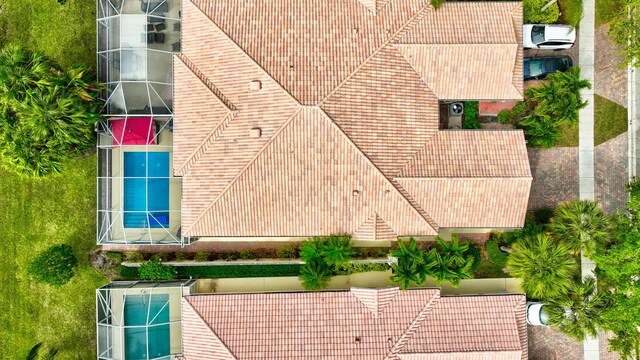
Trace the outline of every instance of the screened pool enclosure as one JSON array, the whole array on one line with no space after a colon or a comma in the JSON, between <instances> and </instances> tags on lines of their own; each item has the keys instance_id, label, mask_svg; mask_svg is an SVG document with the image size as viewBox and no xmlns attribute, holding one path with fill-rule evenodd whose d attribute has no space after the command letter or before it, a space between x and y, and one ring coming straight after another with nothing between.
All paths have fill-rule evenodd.
<instances>
[{"instance_id":1,"label":"screened pool enclosure","mask_svg":"<svg viewBox=\"0 0 640 360\"><path fill-rule=\"evenodd\" d=\"M97 341L98 359L125 360L172 359L174 355L182 353L181 312L181 298L186 295L190 295L195 285L195 280L175 281L157 283L121 281L108 284L96 291Z\"/></svg>"},{"instance_id":2,"label":"screened pool enclosure","mask_svg":"<svg viewBox=\"0 0 640 360\"><path fill-rule=\"evenodd\" d=\"M105 120L98 124L98 205L97 244L185 244L180 228L181 179L173 177L172 164L173 137L172 102L172 57L180 48L180 1L174 0L99 0L97 4L98 56L98 78L107 86L101 97L105 102L104 114Z\"/></svg>"}]
</instances>

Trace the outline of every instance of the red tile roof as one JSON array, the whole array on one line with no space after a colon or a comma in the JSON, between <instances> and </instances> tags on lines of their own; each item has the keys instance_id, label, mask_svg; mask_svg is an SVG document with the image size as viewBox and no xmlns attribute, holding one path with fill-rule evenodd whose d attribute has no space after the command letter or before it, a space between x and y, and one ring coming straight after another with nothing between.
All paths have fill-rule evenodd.
<instances>
[{"instance_id":1,"label":"red tile roof","mask_svg":"<svg viewBox=\"0 0 640 360\"><path fill-rule=\"evenodd\" d=\"M182 178L182 233L191 236L261 236L284 237L351 233L359 239L393 239L398 236L434 236L440 226L424 198L446 196L410 191L402 182L408 177L456 179L473 170L473 177L500 177L510 184L499 195L508 209L471 208L462 222L473 228L511 223L520 227L524 220L520 206L528 197L528 183L519 180L531 177L522 133L463 132L458 148L448 148L445 132L438 132L438 97L477 98L520 98L522 93L521 56L521 5L515 2L483 3L446 3L436 12L426 0L331 0L323 1L301 0L240 1L230 0L182 0L182 52L174 61L174 173ZM465 184L466 192L450 192L453 204L478 204L477 192L487 188L486 183ZM452 16L459 12L464 19L477 17L483 25L492 18L501 19L490 31L478 25L451 26Z\"/></svg>"},{"instance_id":2,"label":"red tile roof","mask_svg":"<svg viewBox=\"0 0 640 360\"><path fill-rule=\"evenodd\" d=\"M525 299L523 295L501 295L440 297L439 289L415 289L403 292L396 288L376 289L354 289L348 291L196 295L182 298L182 333L185 360L213 359L306 358L394 359L481 359L493 356L492 360L518 360L527 358L527 339L525 319Z\"/></svg>"}]
</instances>

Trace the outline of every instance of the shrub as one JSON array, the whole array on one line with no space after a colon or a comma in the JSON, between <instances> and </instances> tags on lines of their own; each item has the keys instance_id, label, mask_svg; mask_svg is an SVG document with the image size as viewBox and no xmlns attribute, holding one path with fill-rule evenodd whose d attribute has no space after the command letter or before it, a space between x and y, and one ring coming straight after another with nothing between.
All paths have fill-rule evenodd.
<instances>
[{"instance_id":1,"label":"shrub","mask_svg":"<svg viewBox=\"0 0 640 360\"><path fill-rule=\"evenodd\" d=\"M288 259L293 259L297 257L298 256L296 247L292 245L286 245L284 246L278 247L276 250L276 254L277 258Z\"/></svg>"},{"instance_id":2,"label":"shrub","mask_svg":"<svg viewBox=\"0 0 640 360\"><path fill-rule=\"evenodd\" d=\"M239 258L245 260L256 259L257 257L256 253L253 250L249 249L244 249L239 252Z\"/></svg>"},{"instance_id":3,"label":"shrub","mask_svg":"<svg viewBox=\"0 0 640 360\"><path fill-rule=\"evenodd\" d=\"M469 256L473 257L473 262L471 268L471 272L476 272L479 268L480 264L482 261L482 257L480 249L477 244L470 243L469 246L468 250L464 253L465 258Z\"/></svg>"},{"instance_id":4,"label":"shrub","mask_svg":"<svg viewBox=\"0 0 640 360\"><path fill-rule=\"evenodd\" d=\"M502 269L506 267L507 260L509 255L501 250L500 247L501 245L499 241L500 237L498 236L492 236L492 238L487 241L485 245L486 253L487 251L487 256L491 262L497 266Z\"/></svg>"},{"instance_id":5,"label":"shrub","mask_svg":"<svg viewBox=\"0 0 640 360\"><path fill-rule=\"evenodd\" d=\"M103 252L103 256L108 260L111 261L111 262L119 265L123 260L123 254L119 252L109 251L107 252Z\"/></svg>"},{"instance_id":6,"label":"shrub","mask_svg":"<svg viewBox=\"0 0 640 360\"><path fill-rule=\"evenodd\" d=\"M544 5L550 1L546 0L523 0L523 23L528 24L549 24L554 23L558 20L560 15L560 11L559 7L557 3L553 4L542 12L541 10Z\"/></svg>"},{"instance_id":7,"label":"shrub","mask_svg":"<svg viewBox=\"0 0 640 360\"><path fill-rule=\"evenodd\" d=\"M174 261L178 261L177 262L188 260L188 254L184 252L176 252L174 255Z\"/></svg>"},{"instance_id":8,"label":"shrub","mask_svg":"<svg viewBox=\"0 0 640 360\"><path fill-rule=\"evenodd\" d=\"M553 118L545 114L540 114L538 115L532 115L528 117L519 124L524 130L528 145L533 147L550 148L554 146L564 135L559 131L564 120L557 118Z\"/></svg>"},{"instance_id":9,"label":"shrub","mask_svg":"<svg viewBox=\"0 0 640 360\"><path fill-rule=\"evenodd\" d=\"M468 101L464 103L464 116L463 129L481 129L481 125L478 119L479 111L479 103L476 101Z\"/></svg>"},{"instance_id":10,"label":"shrub","mask_svg":"<svg viewBox=\"0 0 640 360\"><path fill-rule=\"evenodd\" d=\"M204 262L209 261L209 252L204 250L201 250L196 252L194 259L197 262Z\"/></svg>"},{"instance_id":11,"label":"shrub","mask_svg":"<svg viewBox=\"0 0 640 360\"><path fill-rule=\"evenodd\" d=\"M175 279L177 274L175 267L162 265L161 261L157 259L153 259L141 264L138 270L140 279L153 281L168 280Z\"/></svg>"},{"instance_id":12,"label":"shrub","mask_svg":"<svg viewBox=\"0 0 640 360\"><path fill-rule=\"evenodd\" d=\"M385 247L360 247L355 249L355 257L364 259L367 258L384 258L388 257L390 249Z\"/></svg>"},{"instance_id":13,"label":"shrub","mask_svg":"<svg viewBox=\"0 0 640 360\"><path fill-rule=\"evenodd\" d=\"M155 259L160 261L164 261L164 262L168 261L168 257L169 258L168 254L163 252L161 252L154 254L152 257L152 259Z\"/></svg>"},{"instance_id":14,"label":"shrub","mask_svg":"<svg viewBox=\"0 0 640 360\"><path fill-rule=\"evenodd\" d=\"M225 253L221 253L224 255L224 259L228 261L234 261L239 259L240 255L238 252L230 251L232 252Z\"/></svg>"},{"instance_id":15,"label":"shrub","mask_svg":"<svg viewBox=\"0 0 640 360\"><path fill-rule=\"evenodd\" d=\"M264 277L282 277L299 276L302 265L298 264L276 265L271 265L261 264L259 265L236 265L214 266L178 266L176 267L179 278L207 278L211 279L220 278L241 278Z\"/></svg>"},{"instance_id":16,"label":"shrub","mask_svg":"<svg viewBox=\"0 0 640 360\"><path fill-rule=\"evenodd\" d=\"M333 271L332 275L349 275L357 273L371 272L376 271L386 271L390 269L390 266L386 263L350 263L350 264L338 266Z\"/></svg>"},{"instance_id":17,"label":"shrub","mask_svg":"<svg viewBox=\"0 0 640 360\"><path fill-rule=\"evenodd\" d=\"M512 110L503 110L498 113L498 121L503 124L514 124L520 121L522 117L529 112L527 102L521 101L516 103Z\"/></svg>"},{"instance_id":18,"label":"shrub","mask_svg":"<svg viewBox=\"0 0 640 360\"><path fill-rule=\"evenodd\" d=\"M431 5L436 9L437 9L447 0L431 0Z\"/></svg>"},{"instance_id":19,"label":"shrub","mask_svg":"<svg viewBox=\"0 0 640 360\"><path fill-rule=\"evenodd\" d=\"M73 248L66 244L52 246L42 253L29 263L27 270L29 275L39 282L56 286L60 286L69 282L75 274L74 270L78 264L77 259L73 253Z\"/></svg>"},{"instance_id":20,"label":"shrub","mask_svg":"<svg viewBox=\"0 0 640 360\"><path fill-rule=\"evenodd\" d=\"M543 208L536 210L534 213L534 217L537 222L544 224L548 224L550 220L553 215L553 209L551 208Z\"/></svg>"},{"instance_id":21,"label":"shrub","mask_svg":"<svg viewBox=\"0 0 640 360\"><path fill-rule=\"evenodd\" d=\"M131 262L140 262L144 261L144 258L142 254L135 252L126 252L124 254L126 261Z\"/></svg>"}]
</instances>

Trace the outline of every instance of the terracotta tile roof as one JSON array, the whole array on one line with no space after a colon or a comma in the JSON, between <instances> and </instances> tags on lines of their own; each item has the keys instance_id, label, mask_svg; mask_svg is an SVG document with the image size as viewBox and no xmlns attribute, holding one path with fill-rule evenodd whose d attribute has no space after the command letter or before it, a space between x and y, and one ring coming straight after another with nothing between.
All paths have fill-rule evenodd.
<instances>
[{"instance_id":1,"label":"terracotta tile roof","mask_svg":"<svg viewBox=\"0 0 640 360\"><path fill-rule=\"evenodd\" d=\"M401 360L518 360L523 359L522 350L515 350L513 351L498 351L476 352L454 352L430 354L399 354L398 357Z\"/></svg>"},{"instance_id":2,"label":"terracotta tile roof","mask_svg":"<svg viewBox=\"0 0 640 360\"><path fill-rule=\"evenodd\" d=\"M502 96L522 85L522 76L515 73L522 54L510 49L520 44L517 14L521 6L515 2L489 6L452 3L435 12L427 0L332 0L322 1L302 0L238 1L232 0L182 0L182 52L175 60L174 143L174 172L182 178L182 234L193 236L306 236L348 232L366 240L435 235L439 225L418 199L426 195L410 193L395 177L419 176L420 169L433 167L428 146L446 147L444 143L428 145L438 139L438 93L466 96L482 93L482 97ZM412 50L439 65L456 51L470 51L459 45L433 43L433 39L476 44L482 40L477 32L465 39L459 28L447 25L458 6L465 16L475 12L486 22L491 15L510 20L515 30L509 34L509 26L501 21L491 33L481 34L496 45L467 58L481 63L499 62L491 88L473 78L476 65L469 63L464 69L459 57L430 70L406 58ZM478 176L519 176L528 163L522 135L500 149L511 155L501 158L471 156L479 168L503 168L503 174ZM489 155L495 145L490 141L478 141L477 152ZM460 74L430 80L434 73L448 73L455 67ZM521 196L524 186L501 197ZM496 51L504 51L504 60L495 59ZM434 53L433 46L443 46L442 53ZM477 219L477 224L487 225L488 219ZM460 167L455 161L442 166ZM504 43L497 42L504 34Z\"/></svg>"},{"instance_id":3,"label":"terracotta tile roof","mask_svg":"<svg viewBox=\"0 0 640 360\"><path fill-rule=\"evenodd\" d=\"M383 49L323 103L322 107L333 120L382 171L389 176L394 176L437 131L439 124L438 99L394 47L390 46Z\"/></svg>"},{"instance_id":4,"label":"terracotta tile roof","mask_svg":"<svg viewBox=\"0 0 640 360\"><path fill-rule=\"evenodd\" d=\"M328 235L332 233L354 233L361 225L376 214L397 233L427 236L437 234L428 222L331 120L320 109L313 107L303 107L282 129L239 176L232 187L227 188L204 213L200 221L187 230L189 234L219 236L232 233L238 236L301 236ZM331 229L326 224L334 224Z\"/></svg>"},{"instance_id":5,"label":"terracotta tile roof","mask_svg":"<svg viewBox=\"0 0 640 360\"><path fill-rule=\"evenodd\" d=\"M394 45L398 50L432 90L435 95L441 100L472 99L522 99L522 91L513 85L513 70L521 44L504 44L488 45L484 44L420 45ZM440 69L440 71L433 71L433 69Z\"/></svg>"},{"instance_id":6,"label":"terracotta tile roof","mask_svg":"<svg viewBox=\"0 0 640 360\"><path fill-rule=\"evenodd\" d=\"M522 28L522 7L520 2L477 2L444 3L438 10L429 13L401 38L394 42L400 51L422 77L439 99L523 99ZM434 67L444 71L433 71Z\"/></svg>"},{"instance_id":7,"label":"terracotta tile roof","mask_svg":"<svg viewBox=\"0 0 640 360\"><path fill-rule=\"evenodd\" d=\"M403 186L418 202L440 227L447 228L513 228L522 227L524 223L532 179L528 178L402 178L398 180Z\"/></svg>"},{"instance_id":8,"label":"terracotta tile roof","mask_svg":"<svg viewBox=\"0 0 640 360\"><path fill-rule=\"evenodd\" d=\"M438 132L415 156L400 173L397 177L531 177L523 131L490 130L474 131L447 130Z\"/></svg>"},{"instance_id":9,"label":"terracotta tile roof","mask_svg":"<svg viewBox=\"0 0 640 360\"><path fill-rule=\"evenodd\" d=\"M453 355L460 359L469 359L468 354L483 356L490 354L496 359L526 359L527 342L524 315L525 298L521 295L470 296L440 297L438 289L415 289L403 292L393 288L381 289L354 289L347 291L198 295L182 298L182 334L185 360L209 359L306 358L394 359L440 359L447 355ZM426 354L433 357L417 357Z\"/></svg>"}]
</instances>

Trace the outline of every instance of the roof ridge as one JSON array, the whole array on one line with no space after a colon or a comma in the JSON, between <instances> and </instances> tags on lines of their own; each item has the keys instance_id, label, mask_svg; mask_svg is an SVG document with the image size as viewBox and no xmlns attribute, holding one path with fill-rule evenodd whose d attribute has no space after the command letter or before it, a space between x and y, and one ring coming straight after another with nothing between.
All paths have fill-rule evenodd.
<instances>
[{"instance_id":1,"label":"roof ridge","mask_svg":"<svg viewBox=\"0 0 640 360\"><path fill-rule=\"evenodd\" d=\"M416 213L425 220L430 227L436 232L438 231L438 226L426 213L399 184L392 179L386 176L378 167L355 143L331 118L320 106L312 106L319 110L321 114L329 120L330 124L338 130L348 142L381 176L398 191L401 196ZM396 233L398 233L395 229L391 229Z\"/></svg>"},{"instance_id":2,"label":"roof ridge","mask_svg":"<svg viewBox=\"0 0 640 360\"><path fill-rule=\"evenodd\" d=\"M228 111L233 111L238 109L235 106L206 76L202 73L198 67L185 56L182 54L176 54L175 57L183 63L201 82L204 86L214 94L217 99Z\"/></svg>"},{"instance_id":3,"label":"roof ridge","mask_svg":"<svg viewBox=\"0 0 640 360\"><path fill-rule=\"evenodd\" d=\"M393 345L391 349L384 358L386 359L393 359L400 351L406 344L421 325L423 323L427 316L440 299L440 289L437 289L436 293L434 294L419 312L405 331L400 337Z\"/></svg>"},{"instance_id":4,"label":"roof ridge","mask_svg":"<svg viewBox=\"0 0 640 360\"><path fill-rule=\"evenodd\" d=\"M224 348L228 353L230 359L237 359L237 357L233 354L229 348L220 338L211 327L204 319L200 313L195 309L187 297L183 297L183 300L187 305L193 312L197 317L202 324L210 331L213 338L219 342ZM184 325L183 324L185 322L181 322L181 329Z\"/></svg>"},{"instance_id":5,"label":"roof ridge","mask_svg":"<svg viewBox=\"0 0 640 360\"><path fill-rule=\"evenodd\" d=\"M394 177L394 180L408 180L419 179L423 180L436 179L517 179L528 180L532 178L532 176L512 176L514 177L499 175L493 176L402 176Z\"/></svg>"},{"instance_id":6,"label":"roof ridge","mask_svg":"<svg viewBox=\"0 0 640 360\"><path fill-rule=\"evenodd\" d=\"M410 25L414 25L428 13L426 10L433 11L433 6L428 2L420 8L407 22L398 28L399 29L394 33L377 48L341 82L318 102L317 106L321 106L345 84L352 78L372 59L383 49L403 33Z\"/></svg>"},{"instance_id":7,"label":"roof ridge","mask_svg":"<svg viewBox=\"0 0 640 360\"><path fill-rule=\"evenodd\" d=\"M523 295L516 304L514 308L515 315L516 319L516 324L522 326L517 326L518 334L521 344L522 360L528 360L528 346L526 320L526 312L525 308L526 304L526 299Z\"/></svg>"},{"instance_id":8,"label":"roof ridge","mask_svg":"<svg viewBox=\"0 0 640 360\"><path fill-rule=\"evenodd\" d=\"M515 71L519 65L518 60L523 58L518 54L523 52L522 47L518 44L516 44L516 52L513 70L512 73L512 84L517 93L524 97L524 87L520 88L518 84L523 82L523 78L521 75L518 79L516 75L520 75L520 72ZM513 25L514 35L517 41L519 31L522 32L522 26L518 27L516 17L517 16L516 12L520 12L520 16L522 11L522 6L516 3L514 7L511 11L511 20ZM524 66L521 62L519 66Z\"/></svg>"},{"instance_id":9,"label":"roof ridge","mask_svg":"<svg viewBox=\"0 0 640 360\"><path fill-rule=\"evenodd\" d=\"M397 295L399 291L399 287L373 288L352 287L350 291L372 314L373 318L377 319L380 315Z\"/></svg>"},{"instance_id":10,"label":"roof ridge","mask_svg":"<svg viewBox=\"0 0 640 360\"><path fill-rule=\"evenodd\" d=\"M236 111L230 111L217 125L213 127L210 131L200 143L183 163L181 167L177 169L176 174L184 175L188 172L196 161L208 150L215 140L217 140L222 133L223 130L227 128L229 124L235 117L237 113Z\"/></svg>"},{"instance_id":11,"label":"roof ridge","mask_svg":"<svg viewBox=\"0 0 640 360\"><path fill-rule=\"evenodd\" d=\"M263 67L257 62L232 38L210 17L197 5L195 4L193 0L185 0L190 2L200 13L206 17L209 21L220 33L224 34L227 39L248 59L273 81L289 98L293 100L296 104L301 105L301 103L280 83Z\"/></svg>"},{"instance_id":12,"label":"roof ridge","mask_svg":"<svg viewBox=\"0 0 640 360\"><path fill-rule=\"evenodd\" d=\"M190 227L184 232L188 234L198 223L203 217L210 210L247 170L256 160L273 142L284 130L302 110L306 106L299 106L283 124L252 158L234 177L223 189L216 197L193 221Z\"/></svg>"}]
</instances>

